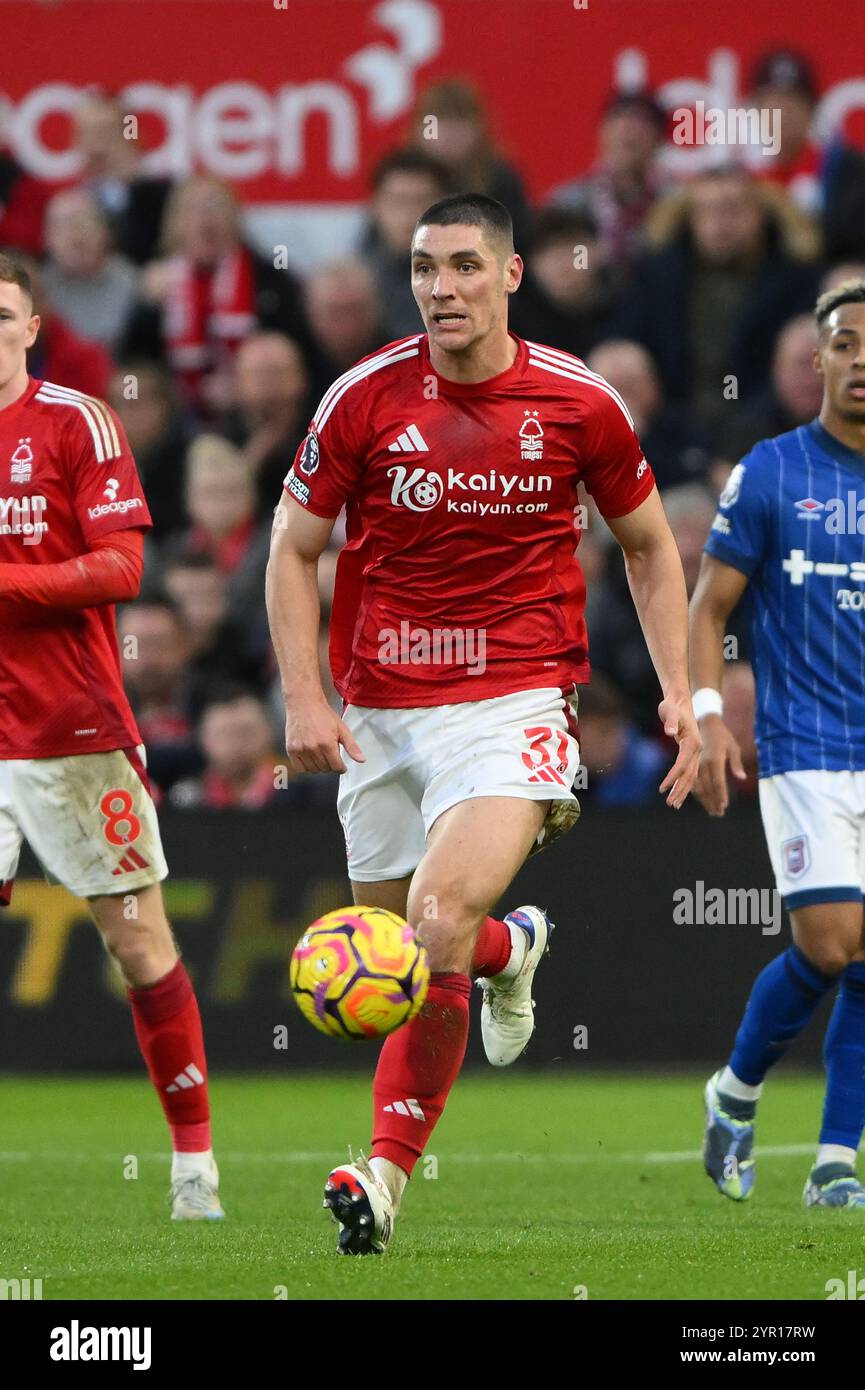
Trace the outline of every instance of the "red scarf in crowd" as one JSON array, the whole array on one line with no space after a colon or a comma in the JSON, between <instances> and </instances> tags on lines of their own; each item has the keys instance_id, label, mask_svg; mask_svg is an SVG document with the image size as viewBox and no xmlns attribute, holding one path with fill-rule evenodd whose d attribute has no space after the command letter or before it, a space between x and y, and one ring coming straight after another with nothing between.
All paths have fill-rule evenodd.
<instances>
[{"instance_id":1,"label":"red scarf in crowd","mask_svg":"<svg viewBox=\"0 0 865 1390\"><path fill-rule=\"evenodd\" d=\"M240 521L226 536L218 538L198 524L193 525L187 533L186 544L188 550L209 555L223 574L230 576L241 562L256 531L255 519L251 517Z\"/></svg>"},{"instance_id":2,"label":"red scarf in crowd","mask_svg":"<svg viewBox=\"0 0 865 1390\"><path fill-rule=\"evenodd\" d=\"M275 794L273 761L269 758L260 768L242 793L238 792L228 780L215 770L206 770L201 779L201 804L209 808L224 809L234 807L257 808L267 805L273 799Z\"/></svg>"},{"instance_id":3,"label":"red scarf in crowd","mask_svg":"<svg viewBox=\"0 0 865 1390\"><path fill-rule=\"evenodd\" d=\"M226 363L256 325L254 267L250 253L242 245L227 254L214 266L200 266L183 257L175 259L176 272L165 308L163 331L170 363L190 398L197 402L202 376Z\"/></svg>"}]
</instances>

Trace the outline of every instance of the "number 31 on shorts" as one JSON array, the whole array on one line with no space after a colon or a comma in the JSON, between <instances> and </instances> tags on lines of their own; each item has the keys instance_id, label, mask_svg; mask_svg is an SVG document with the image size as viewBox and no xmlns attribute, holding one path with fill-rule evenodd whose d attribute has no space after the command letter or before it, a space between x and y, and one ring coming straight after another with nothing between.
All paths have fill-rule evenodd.
<instances>
[{"instance_id":1,"label":"number 31 on shorts","mask_svg":"<svg viewBox=\"0 0 865 1390\"><path fill-rule=\"evenodd\" d=\"M559 774L566 773L568 766L568 738L566 733L546 726L524 728L523 732L529 744L529 749L521 754L525 766L536 773L545 768L549 776L561 781Z\"/></svg>"}]
</instances>

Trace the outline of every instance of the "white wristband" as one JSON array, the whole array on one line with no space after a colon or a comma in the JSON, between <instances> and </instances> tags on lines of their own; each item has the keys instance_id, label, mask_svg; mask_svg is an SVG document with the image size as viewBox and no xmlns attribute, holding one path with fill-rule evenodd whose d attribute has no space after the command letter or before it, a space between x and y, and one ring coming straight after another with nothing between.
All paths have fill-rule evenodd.
<instances>
[{"instance_id":1,"label":"white wristband","mask_svg":"<svg viewBox=\"0 0 865 1390\"><path fill-rule=\"evenodd\" d=\"M692 705L695 718L698 721L711 714L722 715L723 711L723 702L720 692L710 687L703 687L692 694Z\"/></svg>"}]
</instances>

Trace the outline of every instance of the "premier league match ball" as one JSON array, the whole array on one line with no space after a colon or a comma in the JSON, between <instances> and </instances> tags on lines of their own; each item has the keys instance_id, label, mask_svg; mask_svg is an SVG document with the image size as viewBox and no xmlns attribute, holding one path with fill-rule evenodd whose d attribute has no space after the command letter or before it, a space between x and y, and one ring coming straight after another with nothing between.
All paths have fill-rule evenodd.
<instances>
[{"instance_id":1,"label":"premier league match ball","mask_svg":"<svg viewBox=\"0 0 865 1390\"><path fill-rule=\"evenodd\" d=\"M316 1028L329 1035L351 1040L382 1038L415 1016L421 1009L429 987L430 973L426 952L406 920L384 909L359 906L332 911L317 920L308 928L294 950L290 967L290 985L301 1012Z\"/></svg>"}]
</instances>

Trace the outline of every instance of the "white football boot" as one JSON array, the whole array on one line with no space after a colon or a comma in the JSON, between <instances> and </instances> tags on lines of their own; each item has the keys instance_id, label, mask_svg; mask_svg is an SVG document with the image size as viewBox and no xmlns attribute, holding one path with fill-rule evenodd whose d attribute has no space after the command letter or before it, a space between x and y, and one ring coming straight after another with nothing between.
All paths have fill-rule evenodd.
<instances>
[{"instance_id":1,"label":"white football boot","mask_svg":"<svg viewBox=\"0 0 865 1390\"><path fill-rule=\"evenodd\" d=\"M225 1214L220 1203L218 1189L218 1173L214 1165L212 1172L196 1171L181 1174L172 1179L169 1198L172 1208L171 1217L172 1221L216 1221L224 1219Z\"/></svg>"},{"instance_id":2,"label":"white football boot","mask_svg":"<svg viewBox=\"0 0 865 1390\"><path fill-rule=\"evenodd\" d=\"M323 1206L329 1209L340 1230L337 1253L344 1255L384 1254L391 1237L394 1220L394 1204L388 1188L362 1154L356 1160L339 1166L330 1172L325 1186Z\"/></svg>"},{"instance_id":3,"label":"white football boot","mask_svg":"<svg viewBox=\"0 0 865 1390\"><path fill-rule=\"evenodd\" d=\"M484 994L481 1017L482 1036L487 1059L495 1067L509 1066L526 1048L534 1029L534 1002L531 996L534 974L548 947L549 934L554 929L544 910L534 906L524 906L506 915L504 921L509 926L516 951L523 944L521 938L525 937L525 952L523 962L514 975L510 977L508 967L497 976L477 981Z\"/></svg>"}]
</instances>

